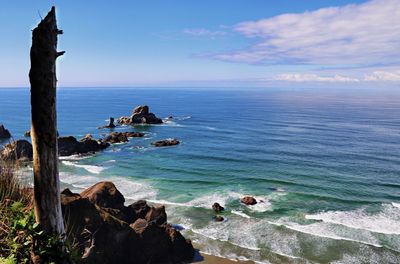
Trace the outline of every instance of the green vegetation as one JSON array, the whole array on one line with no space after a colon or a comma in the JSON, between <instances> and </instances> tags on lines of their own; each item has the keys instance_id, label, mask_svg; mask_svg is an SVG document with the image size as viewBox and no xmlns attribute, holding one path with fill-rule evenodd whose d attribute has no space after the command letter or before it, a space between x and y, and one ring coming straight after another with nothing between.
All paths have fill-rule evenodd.
<instances>
[{"instance_id":1,"label":"green vegetation","mask_svg":"<svg viewBox=\"0 0 400 264\"><path fill-rule=\"evenodd\" d=\"M41 263L73 263L72 259L75 259L76 254L71 250L72 247L62 238L48 235L44 233L40 225L35 222L33 210L32 199L33 189L22 186L17 175L17 166L14 164L7 164L0 161L0 264L35 263L35 259L40 259Z\"/></svg>"}]
</instances>

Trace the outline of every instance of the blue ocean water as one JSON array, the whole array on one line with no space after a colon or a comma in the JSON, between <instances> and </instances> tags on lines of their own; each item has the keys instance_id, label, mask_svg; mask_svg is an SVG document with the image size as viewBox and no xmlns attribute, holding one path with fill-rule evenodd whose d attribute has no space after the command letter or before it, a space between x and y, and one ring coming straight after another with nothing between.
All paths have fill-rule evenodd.
<instances>
[{"instance_id":1,"label":"blue ocean water","mask_svg":"<svg viewBox=\"0 0 400 264\"><path fill-rule=\"evenodd\" d=\"M129 114L135 106L145 104L159 117L175 117L162 125L117 127L114 131L141 131L146 133L145 138L132 138L129 143L115 145L90 157L63 157L60 162L61 185L79 191L101 180L112 180L126 197L128 202L141 199L166 205L169 221L184 228L183 232L204 252L240 260L247 259L263 263L400 263L400 92L379 90L265 89L238 89L234 90L192 89L65 88L58 91L58 128L61 136L72 135L79 138L89 133L96 137L103 137L109 130L97 130L111 116L116 118ZM21 138L30 125L29 89L0 89L0 120L11 132L15 138ZM182 144L173 147L155 148L149 144L153 141L167 138L178 138ZM226 220L220 223L214 221L211 205L217 201L227 209L223 214ZM261 202L253 206L243 206L238 200L245 195L251 195Z\"/></svg>"}]
</instances>

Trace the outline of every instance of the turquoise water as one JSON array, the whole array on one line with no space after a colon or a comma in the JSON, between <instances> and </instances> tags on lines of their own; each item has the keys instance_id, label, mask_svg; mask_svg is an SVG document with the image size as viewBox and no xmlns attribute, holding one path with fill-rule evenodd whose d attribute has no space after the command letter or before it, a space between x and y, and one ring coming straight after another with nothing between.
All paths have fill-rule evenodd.
<instances>
[{"instance_id":1,"label":"turquoise water","mask_svg":"<svg viewBox=\"0 0 400 264\"><path fill-rule=\"evenodd\" d=\"M183 232L195 242L202 251L235 259L247 259L267 263L400 263L400 92L375 90L323 90L319 89L281 90L276 89L262 90L130 89L70 89L58 91L58 126L60 134L81 137L88 133L100 138L108 130L97 130L109 116L117 117L129 114L136 105L148 104L152 112L163 118L173 115L175 118L164 125L121 127L115 131L146 131L145 138L134 138L128 143L115 145L91 157L64 157L60 163L60 175L63 186L79 191L100 180L112 180L127 198L128 202L143 198L155 203L166 204L169 221L184 228ZM29 127L30 119L29 89L0 89L0 121L19 139ZM225 222L214 223L211 206L215 201L226 207ZM182 143L176 147L162 148L151 147L150 142L166 138L178 138ZM251 195L265 202L252 206L244 206L238 202L243 195Z\"/></svg>"}]
</instances>

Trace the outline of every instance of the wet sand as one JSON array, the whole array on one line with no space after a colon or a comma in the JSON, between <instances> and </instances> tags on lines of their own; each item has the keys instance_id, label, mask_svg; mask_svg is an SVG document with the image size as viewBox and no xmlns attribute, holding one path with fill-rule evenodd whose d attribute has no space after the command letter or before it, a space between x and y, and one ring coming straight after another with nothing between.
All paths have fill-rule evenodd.
<instances>
[{"instance_id":1,"label":"wet sand","mask_svg":"<svg viewBox=\"0 0 400 264\"><path fill-rule=\"evenodd\" d=\"M198 264L196 263L201 264L254 264L254 262L252 261L239 261L232 260L225 258L209 255L202 253L201 254L201 255L203 259L194 263Z\"/></svg>"}]
</instances>

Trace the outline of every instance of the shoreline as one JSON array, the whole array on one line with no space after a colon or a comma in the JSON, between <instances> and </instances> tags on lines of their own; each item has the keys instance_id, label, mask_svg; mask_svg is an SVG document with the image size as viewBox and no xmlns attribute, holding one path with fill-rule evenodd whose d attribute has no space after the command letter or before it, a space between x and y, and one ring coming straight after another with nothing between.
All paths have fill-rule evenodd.
<instances>
[{"instance_id":1,"label":"shoreline","mask_svg":"<svg viewBox=\"0 0 400 264\"><path fill-rule=\"evenodd\" d=\"M190 263L201 264L255 264L255 262L250 260L246 260L230 259L226 257L220 256L210 255L212 254L202 252L199 248L201 248L201 244L196 243L192 243L194 248L195 248L195 253L194 260Z\"/></svg>"},{"instance_id":2,"label":"shoreline","mask_svg":"<svg viewBox=\"0 0 400 264\"><path fill-rule=\"evenodd\" d=\"M255 264L255 262L253 261L248 260L244 261L238 260L232 260L228 258L221 257L208 254L204 253L200 253L203 259L198 261L194 261L193 263L202 264Z\"/></svg>"}]
</instances>

